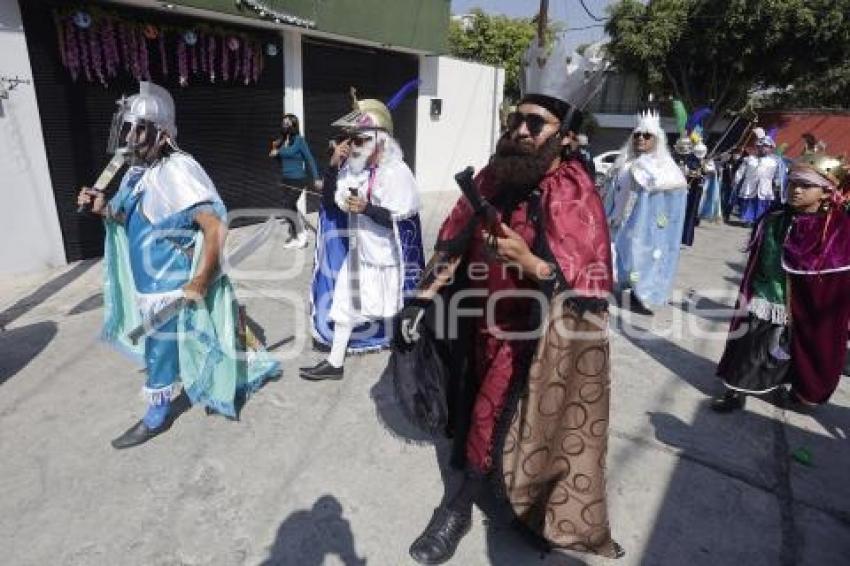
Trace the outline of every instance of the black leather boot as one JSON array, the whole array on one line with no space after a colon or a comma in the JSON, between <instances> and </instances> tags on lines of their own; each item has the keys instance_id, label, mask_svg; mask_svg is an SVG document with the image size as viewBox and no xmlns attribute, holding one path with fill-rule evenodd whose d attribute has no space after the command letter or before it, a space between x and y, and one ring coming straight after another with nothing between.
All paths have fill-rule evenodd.
<instances>
[{"instance_id":1,"label":"black leather boot","mask_svg":"<svg viewBox=\"0 0 850 566\"><path fill-rule=\"evenodd\" d=\"M145 424L143 420L140 420L134 425L117 438L111 441L111 445L116 449L123 449L133 447L144 443L168 430L173 422L172 418L166 418L162 425L156 428L150 428Z\"/></svg>"},{"instance_id":2,"label":"black leather boot","mask_svg":"<svg viewBox=\"0 0 850 566\"><path fill-rule=\"evenodd\" d=\"M301 378L313 381L326 380L342 380L344 376L343 366L338 368L333 366L325 360L312 367L304 367L300 368L300 376Z\"/></svg>"},{"instance_id":3,"label":"black leather boot","mask_svg":"<svg viewBox=\"0 0 850 566\"><path fill-rule=\"evenodd\" d=\"M471 527L471 508L466 511L460 511L449 507L441 506L436 509L428 525L419 537L414 541L409 550L410 556L420 564L431 565L442 564L451 559L455 552L461 540L469 531Z\"/></svg>"},{"instance_id":4,"label":"black leather boot","mask_svg":"<svg viewBox=\"0 0 850 566\"><path fill-rule=\"evenodd\" d=\"M631 310L637 314L646 315L654 315L653 311L644 304L632 289L630 293L631 305Z\"/></svg>"},{"instance_id":5,"label":"black leather boot","mask_svg":"<svg viewBox=\"0 0 850 566\"><path fill-rule=\"evenodd\" d=\"M721 413L729 413L744 407L746 398L744 394L730 389L725 392L723 396L714 399L711 404L711 408L715 411Z\"/></svg>"}]
</instances>

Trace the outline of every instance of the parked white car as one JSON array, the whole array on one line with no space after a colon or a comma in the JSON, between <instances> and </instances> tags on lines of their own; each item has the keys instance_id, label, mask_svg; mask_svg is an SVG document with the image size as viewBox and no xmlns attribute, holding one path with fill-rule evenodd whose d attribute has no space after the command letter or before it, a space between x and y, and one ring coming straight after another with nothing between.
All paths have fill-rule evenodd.
<instances>
[{"instance_id":1,"label":"parked white car","mask_svg":"<svg viewBox=\"0 0 850 566\"><path fill-rule=\"evenodd\" d=\"M601 183L612 167L620 154L620 150L615 150L602 153L593 158L596 174L596 179L597 183Z\"/></svg>"}]
</instances>

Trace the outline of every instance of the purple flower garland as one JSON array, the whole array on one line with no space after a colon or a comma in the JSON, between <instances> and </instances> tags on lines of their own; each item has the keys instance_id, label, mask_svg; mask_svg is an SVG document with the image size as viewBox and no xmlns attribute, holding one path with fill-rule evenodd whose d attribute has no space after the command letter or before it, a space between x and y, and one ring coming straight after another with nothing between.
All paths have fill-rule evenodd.
<instances>
[{"instance_id":1,"label":"purple flower garland","mask_svg":"<svg viewBox=\"0 0 850 566\"><path fill-rule=\"evenodd\" d=\"M73 15L54 10L53 15L60 60L75 82L82 75L90 82L98 82L107 88L109 79L117 78L121 66L137 80L151 80L150 53L149 38L138 24L101 13L91 17L91 25L85 28L77 26ZM176 45L176 72L181 86L188 85L190 75L206 75L213 84L218 76L225 82L240 81L247 85L257 83L264 69L265 61L262 43L243 36L236 36L223 31L203 33L195 30L174 30ZM156 38L150 40L157 43L160 68L163 78L169 75L169 55L164 31L160 27Z\"/></svg>"},{"instance_id":2,"label":"purple flower garland","mask_svg":"<svg viewBox=\"0 0 850 566\"><path fill-rule=\"evenodd\" d=\"M160 56L161 64L161 68L163 76L168 76L168 71L166 51L165 42L165 35L163 30L160 30L158 38L158 45Z\"/></svg>"},{"instance_id":3,"label":"purple flower garland","mask_svg":"<svg viewBox=\"0 0 850 566\"><path fill-rule=\"evenodd\" d=\"M229 51L226 37L223 36L221 39L221 60L222 80L226 82L229 80L229 70L228 59Z\"/></svg>"},{"instance_id":4,"label":"purple flower garland","mask_svg":"<svg viewBox=\"0 0 850 566\"><path fill-rule=\"evenodd\" d=\"M215 62L216 47L215 38L211 36L208 41L208 52L209 60L208 65L210 76L210 82L214 83L216 78L215 69L216 69Z\"/></svg>"},{"instance_id":5,"label":"purple flower garland","mask_svg":"<svg viewBox=\"0 0 850 566\"><path fill-rule=\"evenodd\" d=\"M111 18L105 18L104 22L100 29L103 53L107 76L113 78L117 76L117 64L119 60L118 51L118 47L116 41L114 23Z\"/></svg>"},{"instance_id":6,"label":"purple flower garland","mask_svg":"<svg viewBox=\"0 0 850 566\"><path fill-rule=\"evenodd\" d=\"M74 82L76 81L79 75L80 66L79 57L79 53L77 43L75 27L71 19L70 18L66 20L65 29L66 51L66 59L68 63L68 68Z\"/></svg>"},{"instance_id":7,"label":"purple flower garland","mask_svg":"<svg viewBox=\"0 0 850 566\"><path fill-rule=\"evenodd\" d=\"M244 72L243 84L248 85L250 80L251 74L252 52L252 43L248 43L244 51L243 74Z\"/></svg>"},{"instance_id":8,"label":"purple flower garland","mask_svg":"<svg viewBox=\"0 0 850 566\"><path fill-rule=\"evenodd\" d=\"M141 74L137 34L137 29L135 25L128 26L128 47L131 72L136 81L141 80Z\"/></svg>"},{"instance_id":9,"label":"purple flower garland","mask_svg":"<svg viewBox=\"0 0 850 566\"><path fill-rule=\"evenodd\" d=\"M185 87L188 83L189 66L187 58L187 54L186 45L182 38L177 39L177 54L178 66L179 82L182 87Z\"/></svg>"},{"instance_id":10,"label":"purple flower garland","mask_svg":"<svg viewBox=\"0 0 850 566\"><path fill-rule=\"evenodd\" d=\"M201 69L203 74L207 74L208 55L207 52L207 39L205 35L200 35L199 39L200 47L200 55Z\"/></svg>"},{"instance_id":11,"label":"purple flower garland","mask_svg":"<svg viewBox=\"0 0 850 566\"><path fill-rule=\"evenodd\" d=\"M131 68L129 41L129 32L125 23L121 22L118 27L123 63L123 65L125 72L130 72Z\"/></svg>"},{"instance_id":12,"label":"purple flower garland","mask_svg":"<svg viewBox=\"0 0 850 566\"><path fill-rule=\"evenodd\" d=\"M88 30L89 48L93 70L99 81L104 87L108 87L103 70L103 62L101 48L101 44L98 40L99 30L98 28L93 27Z\"/></svg>"}]
</instances>

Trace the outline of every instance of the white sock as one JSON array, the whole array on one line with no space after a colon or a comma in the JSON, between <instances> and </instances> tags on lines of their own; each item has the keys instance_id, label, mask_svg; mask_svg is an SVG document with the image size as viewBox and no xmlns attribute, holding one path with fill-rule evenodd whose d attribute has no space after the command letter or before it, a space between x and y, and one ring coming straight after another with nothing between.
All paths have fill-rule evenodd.
<instances>
[{"instance_id":1,"label":"white sock","mask_svg":"<svg viewBox=\"0 0 850 566\"><path fill-rule=\"evenodd\" d=\"M351 335L353 331L353 327L343 324L335 323L333 340L330 354L327 359L329 364L337 368L342 367L344 362L347 346Z\"/></svg>"}]
</instances>

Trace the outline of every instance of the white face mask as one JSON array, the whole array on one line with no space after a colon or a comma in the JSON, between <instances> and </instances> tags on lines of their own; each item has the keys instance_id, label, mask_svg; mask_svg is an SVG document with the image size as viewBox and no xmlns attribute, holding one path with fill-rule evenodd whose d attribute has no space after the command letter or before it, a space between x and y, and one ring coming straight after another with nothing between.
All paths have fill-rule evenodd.
<instances>
[{"instance_id":1,"label":"white face mask","mask_svg":"<svg viewBox=\"0 0 850 566\"><path fill-rule=\"evenodd\" d=\"M358 137L366 140L360 145L355 145L352 141L351 152L347 162L348 168L354 173L359 173L364 170L370 157L375 153L377 145L375 132L365 132L358 135Z\"/></svg>"}]
</instances>

